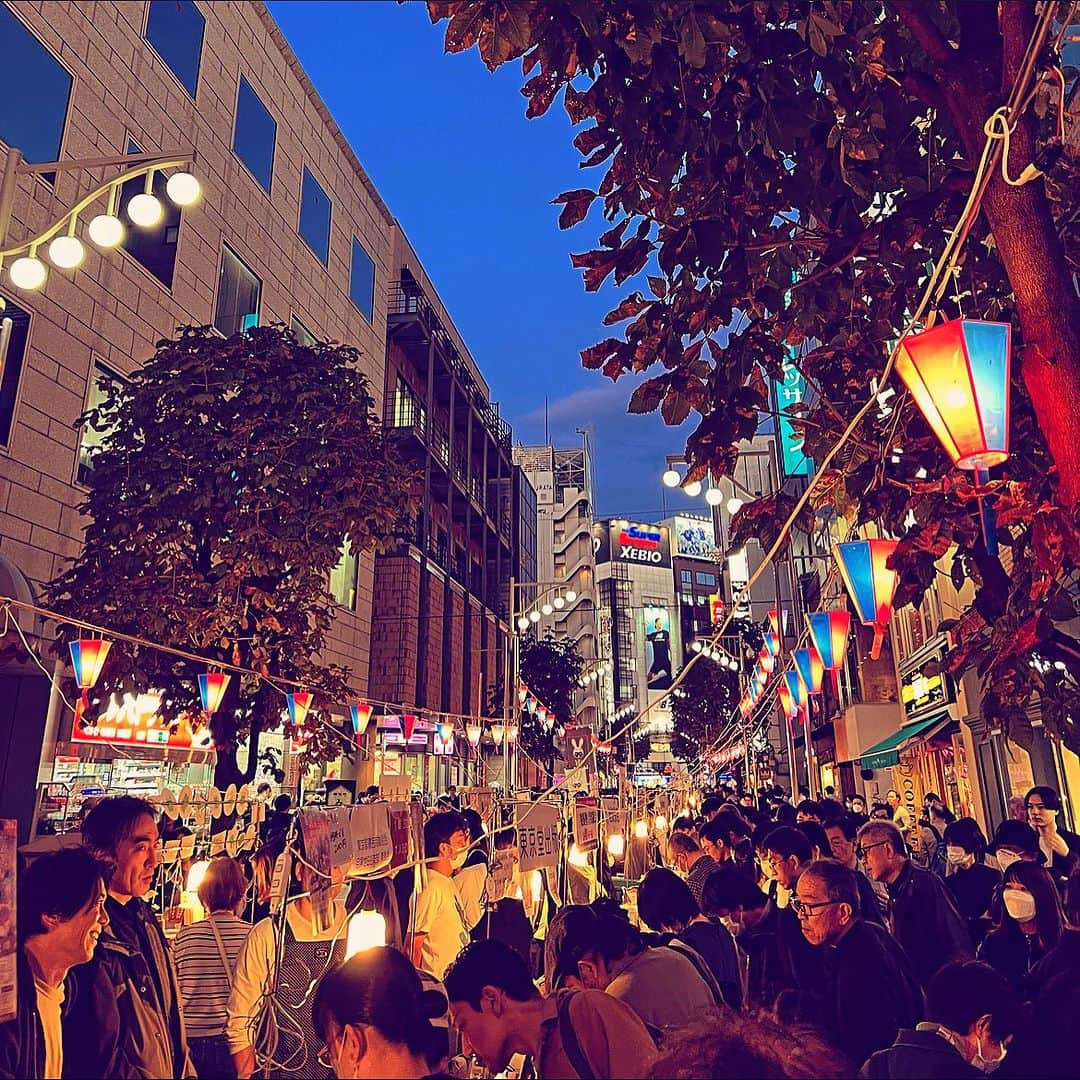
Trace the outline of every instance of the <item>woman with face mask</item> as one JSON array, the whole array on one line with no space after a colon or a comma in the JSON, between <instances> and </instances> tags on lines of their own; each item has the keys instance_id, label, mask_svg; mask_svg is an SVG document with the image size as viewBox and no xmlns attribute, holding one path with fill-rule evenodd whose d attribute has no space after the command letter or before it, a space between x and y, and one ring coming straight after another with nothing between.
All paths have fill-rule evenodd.
<instances>
[{"instance_id":1,"label":"woman with face mask","mask_svg":"<svg viewBox=\"0 0 1080 1080\"><path fill-rule=\"evenodd\" d=\"M325 1043L319 1057L320 1063L331 1068L338 1079L395 1078L399 1080L432 1080L448 1075L440 1070L445 1066L449 1050L448 1029L434 1026L431 1021L447 1013L447 998L437 990L424 990L418 973L398 950L385 946L363 950L323 977L315 992L312 1008L313 1027Z\"/></svg>"},{"instance_id":2,"label":"woman with face mask","mask_svg":"<svg viewBox=\"0 0 1080 1080\"><path fill-rule=\"evenodd\" d=\"M1001 910L996 927L989 933L979 949L978 958L997 968L1018 991L1022 988L1029 970L1059 943L1063 933L1064 917L1059 896L1052 879L1045 869L1035 863L1021 860L1013 863L1005 872L1001 898Z\"/></svg>"},{"instance_id":3,"label":"woman with face mask","mask_svg":"<svg viewBox=\"0 0 1080 1080\"><path fill-rule=\"evenodd\" d=\"M985 863L987 844L984 834L975 819L965 816L947 825L944 832L944 846L947 864L945 881L961 914L967 918L973 941L977 948L990 928L989 914L994 895L1002 880L1001 871Z\"/></svg>"}]
</instances>

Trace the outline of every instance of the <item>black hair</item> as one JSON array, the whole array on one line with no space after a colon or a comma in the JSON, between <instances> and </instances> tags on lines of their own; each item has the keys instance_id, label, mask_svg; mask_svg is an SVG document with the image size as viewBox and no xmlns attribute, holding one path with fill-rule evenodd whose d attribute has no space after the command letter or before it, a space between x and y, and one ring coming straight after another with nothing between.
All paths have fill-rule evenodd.
<instances>
[{"instance_id":1,"label":"black hair","mask_svg":"<svg viewBox=\"0 0 1080 1080\"><path fill-rule=\"evenodd\" d=\"M713 820L705 823L698 831L699 841L708 841L715 844L719 842L726 846L731 846L731 827L724 814L718 814Z\"/></svg>"},{"instance_id":2,"label":"black hair","mask_svg":"<svg viewBox=\"0 0 1080 1080\"><path fill-rule=\"evenodd\" d=\"M1013 863L1004 871L1003 880L1006 888L1011 881L1021 885L1032 894L1036 905L1035 920L1039 942L1044 950L1048 951L1058 944L1063 933L1064 915L1061 904L1061 900L1053 879L1047 870L1038 863L1021 859ZM1002 902L999 926L1011 924L1016 925Z\"/></svg>"},{"instance_id":3,"label":"black hair","mask_svg":"<svg viewBox=\"0 0 1080 1080\"><path fill-rule=\"evenodd\" d=\"M475 941L465 947L445 972L443 983L450 1001L463 1001L479 1012L483 987L490 986L500 989L511 999L520 1002L530 1001L540 996L532 981L526 961L519 953L505 943L495 939Z\"/></svg>"},{"instance_id":4,"label":"black hair","mask_svg":"<svg viewBox=\"0 0 1080 1080\"><path fill-rule=\"evenodd\" d=\"M687 832L695 830L694 818L688 814L680 814L671 822L671 830L672 834L679 832Z\"/></svg>"},{"instance_id":5,"label":"black hair","mask_svg":"<svg viewBox=\"0 0 1080 1080\"><path fill-rule=\"evenodd\" d=\"M785 801L780 803L776 806L774 815L775 821L778 825L794 825L796 822L796 812L795 807Z\"/></svg>"},{"instance_id":6,"label":"black hair","mask_svg":"<svg viewBox=\"0 0 1080 1080\"><path fill-rule=\"evenodd\" d=\"M701 909L706 915L715 916L718 912L735 908L756 909L764 907L768 902L768 896L741 870L731 864L725 864L713 871L706 877L702 891Z\"/></svg>"},{"instance_id":7,"label":"black hair","mask_svg":"<svg viewBox=\"0 0 1080 1080\"><path fill-rule=\"evenodd\" d=\"M867 804L866 796L857 792L850 796L851 801L859 800L864 806Z\"/></svg>"},{"instance_id":8,"label":"black hair","mask_svg":"<svg viewBox=\"0 0 1080 1080\"><path fill-rule=\"evenodd\" d=\"M690 832L680 831L671 835L668 839L667 846L669 854L673 857L676 853L689 854L701 850L700 844Z\"/></svg>"},{"instance_id":9,"label":"black hair","mask_svg":"<svg viewBox=\"0 0 1080 1080\"><path fill-rule=\"evenodd\" d=\"M157 811L147 800L126 795L103 798L87 816L82 824L82 843L94 853L115 855L118 844L129 836L140 818L148 816L157 823Z\"/></svg>"},{"instance_id":10,"label":"black hair","mask_svg":"<svg viewBox=\"0 0 1080 1080\"><path fill-rule=\"evenodd\" d=\"M980 1017L990 1015L990 1034L999 1042L1015 1033L1020 1022L1020 1005L1016 993L1004 975L985 962L971 960L949 963L938 970L928 983L925 1010L928 1021L937 1023L958 1034L967 1035Z\"/></svg>"},{"instance_id":11,"label":"black hair","mask_svg":"<svg viewBox=\"0 0 1080 1080\"><path fill-rule=\"evenodd\" d=\"M433 814L424 825L424 849L426 859L433 859L439 857L440 844L449 843L451 836L456 832L461 831L468 835L470 830L467 820L459 813L455 811Z\"/></svg>"},{"instance_id":12,"label":"black hair","mask_svg":"<svg viewBox=\"0 0 1080 1080\"><path fill-rule=\"evenodd\" d=\"M959 846L966 852L975 856L976 862L982 862L987 850L987 840L981 828L976 820L970 817L962 817L947 824L944 831L944 842L948 845Z\"/></svg>"},{"instance_id":13,"label":"black hair","mask_svg":"<svg viewBox=\"0 0 1080 1080\"><path fill-rule=\"evenodd\" d=\"M794 827L806 836L812 848L816 847L819 852L819 857L829 857L831 849L825 827L815 821L803 821Z\"/></svg>"},{"instance_id":14,"label":"black hair","mask_svg":"<svg viewBox=\"0 0 1080 1080\"><path fill-rule=\"evenodd\" d=\"M493 841L494 850L500 850L508 848L514 845L517 839L516 829L513 826L500 829L494 834Z\"/></svg>"},{"instance_id":15,"label":"black hair","mask_svg":"<svg viewBox=\"0 0 1080 1080\"><path fill-rule=\"evenodd\" d=\"M350 1024L373 1026L389 1043L406 1046L413 1053L424 1057L430 1065L437 1065L447 1052L447 1039L431 1024L431 1020L445 1014L447 1001L438 991L424 989L419 975L405 956L393 947L379 946L360 951L322 977L315 991L312 1007L312 1021L317 1032L328 1042L334 1028L341 1029Z\"/></svg>"},{"instance_id":16,"label":"black hair","mask_svg":"<svg viewBox=\"0 0 1080 1080\"><path fill-rule=\"evenodd\" d=\"M837 860L830 858L823 858L812 862L804 872L804 876L809 875L820 882L828 900L847 903L851 908L853 916L858 916L860 911L860 899L856 872L849 869Z\"/></svg>"},{"instance_id":17,"label":"black hair","mask_svg":"<svg viewBox=\"0 0 1080 1080\"><path fill-rule=\"evenodd\" d=\"M800 813L811 815L820 819L823 815L820 805L816 801L808 799L804 799L795 806L796 816Z\"/></svg>"},{"instance_id":18,"label":"black hair","mask_svg":"<svg viewBox=\"0 0 1080 1080\"><path fill-rule=\"evenodd\" d=\"M836 828L840 829L843 835L847 840L852 841L856 839L860 822L858 818L854 815L849 813L845 813L829 819L825 823L824 827L827 831L830 828Z\"/></svg>"},{"instance_id":19,"label":"black hair","mask_svg":"<svg viewBox=\"0 0 1080 1080\"><path fill-rule=\"evenodd\" d=\"M46 932L42 917L50 914L66 921L83 911L100 896L100 889L105 873L105 867L86 850L77 847L38 856L18 877L17 930L19 942Z\"/></svg>"},{"instance_id":20,"label":"black hair","mask_svg":"<svg viewBox=\"0 0 1080 1080\"><path fill-rule=\"evenodd\" d=\"M483 822L479 813L471 807L463 809L460 813L467 822L471 841L479 840L485 833Z\"/></svg>"},{"instance_id":21,"label":"black hair","mask_svg":"<svg viewBox=\"0 0 1080 1080\"><path fill-rule=\"evenodd\" d=\"M707 817L708 815L719 811L724 804L723 798L719 796L710 796L703 801L700 809L702 817Z\"/></svg>"},{"instance_id":22,"label":"black hair","mask_svg":"<svg viewBox=\"0 0 1080 1080\"><path fill-rule=\"evenodd\" d=\"M1038 795L1041 799L1046 809L1053 811L1061 811L1061 802L1059 794L1052 788L1044 785L1038 785L1031 788L1026 794L1024 798L1025 809L1027 809L1030 799L1034 796Z\"/></svg>"},{"instance_id":23,"label":"black hair","mask_svg":"<svg viewBox=\"0 0 1080 1080\"><path fill-rule=\"evenodd\" d=\"M843 803L834 798L827 798L819 801L820 819L823 823L828 820L835 818L845 813L846 809Z\"/></svg>"},{"instance_id":24,"label":"black hair","mask_svg":"<svg viewBox=\"0 0 1080 1080\"><path fill-rule=\"evenodd\" d=\"M797 827L783 826L774 830L765 838L764 845L765 850L775 853L786 859L793 855L802 863L808 863L812 857L811 844L805 833Z\"/></svg>"},{"instance_id":25,"label":"black hair","mask_svg":"<svg viewBox=\"0 0 1080 1080\"><path fill-rule=\"evenodd\" d=\"M292 806L292 801L290 796L286 794L279 794L275 799L273 804L275 811L283 813L289 811Z\"/></svg>"},{"instance_id":26,"label":"black hair","mask_svg":"<svg viewBox=\"0 0 1080 1080\"><path fill-rule=\"evenodd\" d=\"M873 819L874 814L880 811L884 811L888 816L891 821L893 812L891 807L885 802L876 801L872 803L870 810L870 817Z\"/></svg>"},{"instance_id":27,"label":"black hair","mask_svg":"<svg viewBox=\"0 0 1080 1080\"><path fill-rule=\"evenodd\" d=\"M271 791L272 789L271 785L266 781L259 783L256 789L256 793L261 793L264 791Z\"/></svg>"},{"instance_id":28,"label":"black hair","mask_svg":"<svg viewBox=\"0 0 1080 1080\"><path fill-rule=\"evenodd\" d=\"M656 932L668 930L679 932L699 914L699 908L687 884L668 868L654 868L647 873L639 885L637 901L638 912L641 919Z\"/></svg>"}]
</instances>

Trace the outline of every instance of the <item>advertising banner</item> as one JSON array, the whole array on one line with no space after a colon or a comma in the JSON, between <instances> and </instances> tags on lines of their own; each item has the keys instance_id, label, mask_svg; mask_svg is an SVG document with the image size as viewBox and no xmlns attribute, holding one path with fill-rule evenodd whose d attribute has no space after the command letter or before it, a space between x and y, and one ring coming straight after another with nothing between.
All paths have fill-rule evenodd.
<instances>
[{"instance_id":1,"label":"advertising banner","mask_svg":"<svg viewBox=\"0 0 1080 1080\"><path fill-rule=\"evenodd\" d=\"M596 849L598 845L599 827L599 817L598 800L594 797L579 797L574 800L574 840L581 851L591 851Z\"/></svg>"},{"instance_id":2,"label":"advertising banner","mask_svg":"<svg viewBox=\"0 0 1080 1080\"><path fill-rule=\"evenodd\" d=\"M520 859L519 868L522 872L549 866L554 867L558 864L561 843L559 807L548 803L536 803L523 808L519 806L517 812Z\"/></svg>"},{"instance_id":3,"label":"advertising banner","mask_svg":"<svg viewBox=\"0 0 1080 1080\"><path fill-rule=\"evenodd\" d=\"M778 417L778 440L781 451L783 471L786 476L813 475L814 461L804 454L804 437L795 431L792 420L798 418L787 413L787 409L800 403L806 398L807 386L804 378L792 362L785 362L782 367L783 380L774 383Z\"/></svg>"},{"instance_id":4,"label":"advertising banner","mask_svg":"<svg viewBox=\"0 0 1080 1080\"><path fill-rule=\"evenodd\" d=\"M116 694L110 694L108 702L96 716L81 715L73 724L72 742L106 743L206 750L213 750L213 741L209 727L198 722L193 724L191 717L183 713L174 724L166 723L158 714L162 697L158 692L124 693L118 699Z\"/></svg>"},{"instance_id":5,"label":"advertising banner","mask_svg":"<svg viewBox=\"0 0 1080 1080\"><path fill-rule=\"evenodd\" d=\"M646 643L647 685L649 690L665 690L671 687L673 674L671 653L670 614L667 607L646 604L643 609L644 636Z\"/></svg>"},{"instance_id":6,"label":"advertising banner","mask_svg":"<svg viewBox=\"0 0 1080 1080\"><path fill-rule=\"evenodd\" d=\"M713 520L676 515L674 519L674 552L676 556L714 562L717 552Z\"/></svg>"}]
</instances>

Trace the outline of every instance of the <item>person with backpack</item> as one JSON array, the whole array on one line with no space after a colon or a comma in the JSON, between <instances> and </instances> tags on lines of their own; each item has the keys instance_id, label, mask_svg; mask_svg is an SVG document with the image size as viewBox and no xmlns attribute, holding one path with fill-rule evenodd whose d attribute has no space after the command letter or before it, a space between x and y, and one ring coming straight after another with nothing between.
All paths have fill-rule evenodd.
<instances>
[{"instance_id":1,"label":"person with backpack","mask_svg":"<svg viewBox=\"0 0 1080 1080\"><path fill-rule=\"evenodd\" d=\"M467 1050L471 1049L493 1075L502 1072L516 1053L529 1056L537 1080L608 1080L615 1077L636 1080L649 1076L657 1055L654 1041L633 1010L610 995L598 991L561 988L543 998L530 979L526 963L516 951L499 941L489 940L470 943L446 971L444 981L453 1019Z\"/></svg>"}]
</instances>

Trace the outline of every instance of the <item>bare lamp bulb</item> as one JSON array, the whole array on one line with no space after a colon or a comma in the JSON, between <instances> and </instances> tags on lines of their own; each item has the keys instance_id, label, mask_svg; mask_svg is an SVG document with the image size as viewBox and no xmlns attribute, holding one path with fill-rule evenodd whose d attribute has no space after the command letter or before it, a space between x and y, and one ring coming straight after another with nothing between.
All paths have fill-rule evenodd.
<instances>
[{"instance_id":1,"label":"bare lamp bulb","mask_svg":"<svg viewBox=\"0 0 1080 1080\"><path fill-rule=\"evenodd\" d=\"M541 606L541 611L544 616L548 616L552 614L553 608L551 604L546 602Z\"/></svg>"},{"instance_id":2,"label":"bare lamp bulb","mask_svg":"<svg viewBox=\"0 0 1080 1080\"><path fill-rule=\"evenodd\" d=\"M82 264L86 256L85 247L77 237L65 235L54 238L49 245L48 254L50 261L60 269L73 270Z\"/></svg>"},{"instance_id":3,"label":"bare lamp bulb","mask_svg":"<svg viewBox=\"0 0 1080 1080\"><path fill-rule=\"evenodd\" d=\"M187 207L195 205L201 199L202 191L199 181L191 174L187 172L179 172L170 176L166 184L166 191L170 199L178 206Z\"/></svg>"},{"instance_id":4,"label":"bare lamp bulb","mask_svg":"<svg viewBox=\"0 0 1080 1080\"><path fill-rule=\"evenodd\" d=\"M696 497L701 494L702 486L700 481L694 480L685 485L684 490L685 494L690 497Z\"/></svg>"},{"instance_id":5,"label":"bare lamp bulb","mask_svg":"<svg viewBox=\"0 0 1080 1080\"><path fill-rule=\"evenodd\" d=\"M154 195L147 193L141 193L134 196L127 205L127 213L132 222L141 227L148 228L158 224L163 217L164 209L160 201Z\"/></svg>"},{"instance_id":6,"label":"bare lamp bulb","mask_svg":"<svg viewBox=\"0 0 1080 1080\"><path fill-rule=\"evenodd\" d=\"M566 601L572 603L577 597L577 593L573 590L568 590L565 595Z\"/></svg>"},{"instance_id":7,"label":"bare lamp bulb","mask_svg":"<svg viewBox=\"0 0 1080 1080\"><path fill-rule=\"evenodd\" d=\"M718 506L723 500L723 494L719 488L711 487L705 492L705 499L708 504L712 506Z\"/></svg>"},{"instance_id":8,"label":"bare lamp bulb","mask_svg":"<svg viewBox=\"0 0 1080 1080\"><path fill-rule=\"evenodd\" d=\"M729 515L733 516L741 510L744 504L743 500L735 496L727 500L726 508Z\"/></svg>"},{"instance_id":9,"label":"bare lamp bulb","mask_svg":"<svg viewBox=\"0 0 1080 1080\"><path fill-rule=\"evenodd\" d=\"M670 488L675 488L680 484L681 477L678 471L673 469L667 469L662 476L662 481L664 485Z\"/></svg>"},{"instance_id":10,"label":"bare lamp bulb","mask_svg":"<svg viewBox=\"0 0 1080 1080\"><path fill-rule=\"evenodd\" d=\"M530 611L529 617L530 621L535 624L539 622L541 618L540 612L536 610Z\"/></svg>"},{"instance_id":11,"label":"bare lamp bulb","mask_svg":"<svg viewBox=\"0 0 1080 1080\"><path fill-rule=\"evenodd\" d=\"M100 248L109 249L117 247L124 240L125 230L121 220L112 214L102 214L94 217L90 222L87 229L87 234L92 242Z\"/></svg>"},{"instance_id":12,"label":"bare lamp bulb","mask_svg":"<svg viewBox=\"0 0 1080 1080\"><path fill-rule=\"evenodd\" d=\"M565 607L565 600L562 596L558 596L554 598L553 603L554 608L560 610Z\"/></svg>"},{"instance_id":13,"label":"bare lamp bulb","mask_svg":"<svg viewBox=\"0 0 1080 1080\"><path fill-rule=\"evenodd\" d=\"M35 256L24 256L15 260L11 265L9 273L12 283L18 288L30 291L39 289L44 285L47 275L45 264Z\"/></svg>"},{"instance_id":14,"label":"bare lamp bulb","mask_svg":"<svg viewBox=\"0 0 1080 1080\"><path fill-rule=\"evenodd\" d=\"M530 624L529 617L523 616L518 619L517 623L519 630L523 631L528 629Z\"/></svg>"}]
</instances>

